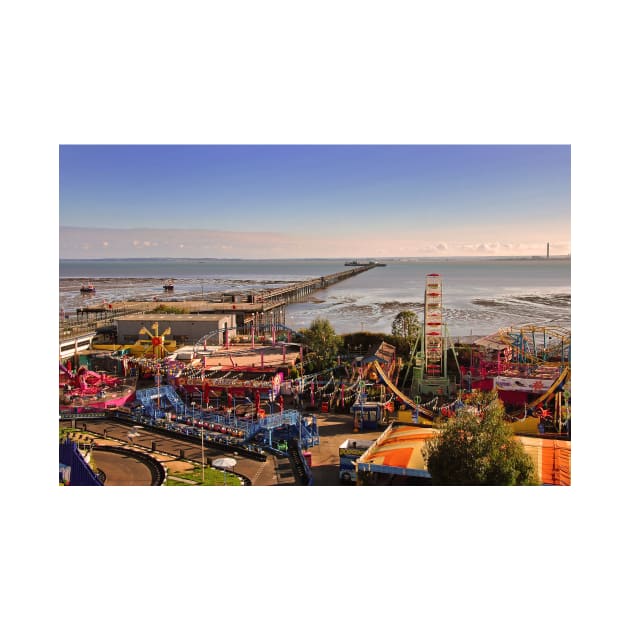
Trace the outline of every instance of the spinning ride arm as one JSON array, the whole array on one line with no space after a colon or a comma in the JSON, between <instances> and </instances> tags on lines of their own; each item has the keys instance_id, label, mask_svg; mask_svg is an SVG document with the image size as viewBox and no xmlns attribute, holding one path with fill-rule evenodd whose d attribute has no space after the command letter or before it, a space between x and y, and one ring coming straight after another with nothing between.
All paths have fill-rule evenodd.
<instances>
[{"instance_id":1,"label":"spinning ride arm","mask_svg":"<svg viewBox=\"0 0 630 630\"><path fill-rule=\"evenodd\" d=\"M417 411L419 415L432 421L435 415L429 410L417 404L404 394L392 383L383 370L378 362L374 362L373 365L380 378L387 387L403 402Z\"/></svg>"},{"instance_id":2,"label":"spinning ride arm","mask_svg":"<svg viewBox=\"0 0 630 630\"><path fill-rule=\"evenodd\" d=\"M569 375L570 369L566 367L546 392L545 392L528 405L531 409L535 409L538 405L542 405L554 395L563 385Z\"/></svg>"}]
</instances>

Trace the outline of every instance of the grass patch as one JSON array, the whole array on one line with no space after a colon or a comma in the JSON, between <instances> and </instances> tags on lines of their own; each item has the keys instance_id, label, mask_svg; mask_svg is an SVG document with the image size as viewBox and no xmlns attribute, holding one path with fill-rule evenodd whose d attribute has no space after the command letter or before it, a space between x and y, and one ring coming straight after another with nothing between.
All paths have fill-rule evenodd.
<instances>
[{"instance_id":1,"label":"grass patch","mask_svg":"<svg viewBox=\"0 0 630 630\"><path fill-rule=\"evenodd\" d=\"M188 314L190 311L190 309L183 307L179 307L162 304L149 312L154 313L177 314Z\"/></svg>"},{"instance_id":2,"label":"grass patch","mask_svg":"<svg viewBox=\"0 0 630 630\"><path fill-rule=\"evenodd\" d=\"M230 473L206 466L204 473L204 482L202 485L202 471L201 466L196 465L192 470L181 472L173 473L177 479L172 479L169 475L166 485L171 486L201 485L210 486L220 486L224 485L241 486L241 479L237 476ZM194 482L194 484L187 483L178 479L184 479Z\"/></svg>"}]
</instances>

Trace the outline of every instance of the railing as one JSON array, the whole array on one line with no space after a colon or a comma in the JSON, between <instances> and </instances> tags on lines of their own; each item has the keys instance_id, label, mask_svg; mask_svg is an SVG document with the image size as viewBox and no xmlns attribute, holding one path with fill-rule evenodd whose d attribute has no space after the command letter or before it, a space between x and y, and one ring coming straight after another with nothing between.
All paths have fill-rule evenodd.
<instances>
[{"instance_id":1,"label":"railing","mask_svg":"<svg viewBox=\"0 0 630 630\"><path fill-rule=\"evenodd\" d=\"M116 319L124 315L138 314L146 312L146 307L144 305L140 308L128 307L114 309L103 311L79 310L79 313L86 314L86 321L79 320L77 315L72 316L68 319L60 320L59 331L59 341L63 342L82 335L94 333L97 327L101 326L112 325ZM95 319L90 319L90 315L94 315Z\"/></svg>"},{"instance_id":2,"label":"railing","mask_svg":"<svg viewBox=\"0 0 630 630\"><path fill-rule=\"evenodd\" d=\"M301 446L296 439L290 439L288 442L288 449L287 453L294 476L299 485L313 485L313 477L311 471L306 462L301 449Z\"/></svg>"}]
</instances>

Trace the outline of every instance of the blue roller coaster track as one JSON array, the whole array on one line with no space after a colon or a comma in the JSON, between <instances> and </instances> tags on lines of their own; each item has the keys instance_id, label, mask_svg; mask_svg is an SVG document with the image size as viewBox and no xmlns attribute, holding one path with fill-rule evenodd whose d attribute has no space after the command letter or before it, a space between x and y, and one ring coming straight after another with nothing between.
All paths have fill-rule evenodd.
<instances>
[{"instance_id":1,"label":"blue roller coaster track","mask_svg":"<svg viewBox=\"0 0 630 630\"><path fill-rule=\"evenodd\" d=\"M201 437L201 426L205 427L204 440L212 441L214 436L218 437L229 436L232 443L244 448L256 438L266 448L273 450L273 444L277 442L273 433L284 430L298 435L303 448L308 448L319 444L319 435L316 421L313 416L303 416L298 410L285 410L249 420L240 419L233 413L222 414L184 404L172 385L136 390L136 397L142 408L142 418L149 424L154 424L190 435Z\"/></svg>"}]
</instances>

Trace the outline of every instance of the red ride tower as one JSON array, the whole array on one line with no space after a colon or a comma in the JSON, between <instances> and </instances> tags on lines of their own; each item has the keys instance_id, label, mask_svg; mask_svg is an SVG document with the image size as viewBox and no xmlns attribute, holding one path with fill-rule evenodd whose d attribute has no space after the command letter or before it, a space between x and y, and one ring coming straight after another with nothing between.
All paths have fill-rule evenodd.
<instances>
[{"instance_id":1,"label":"red ride tower","mask_svg":"<svg viewBox=\"0 0 630 630\"><path fill-rule=\"evenodd\" d=\"M424 304L424 373L430 377L441 377L445 375L443 355L444 343L442 312L442 279L438 273L427 274L426 280Z\"/></svg>"},{"instance_id":2,"label":"red ride tower","mask_svg":"<svg viewBox=\"0 0 630 630\"><path fill-rule=\"evenodd\" d=\"M424 320L423 329L419 339L421 346L420 352L416 354L411 391L412 396L421 397L426 395L447 397L455 387L455 383L450 383L447 371L447 364L446 355L449 341L443 316L443 294L442 279L439 273L430 273L426 277L424 300Z\"/></svg>"}]
</instances>

